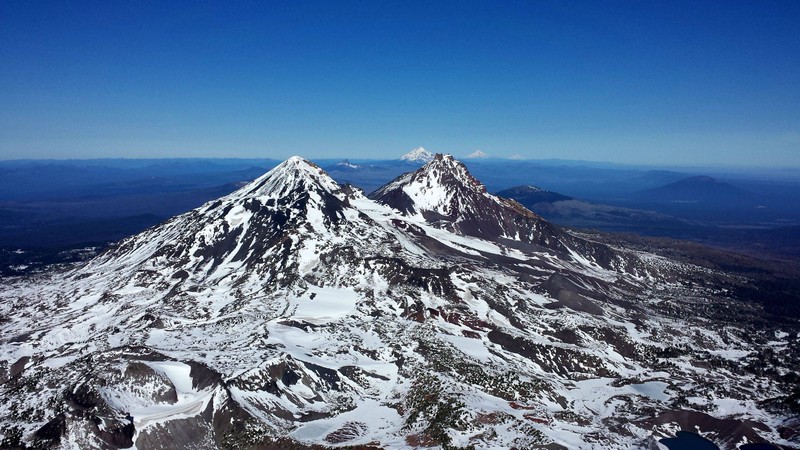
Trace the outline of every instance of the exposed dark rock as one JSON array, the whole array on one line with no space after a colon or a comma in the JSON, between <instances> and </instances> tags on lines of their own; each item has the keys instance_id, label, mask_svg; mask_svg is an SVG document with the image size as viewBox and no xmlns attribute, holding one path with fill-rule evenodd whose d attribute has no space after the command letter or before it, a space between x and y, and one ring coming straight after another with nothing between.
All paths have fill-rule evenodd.
<instances>
[{"instance_id":1,"label":"exposed dark rock","mask_svg":"<svg viewBox=\"0 0 800 450\"><path fill-rule=\"evenodd\" d=\"M200 363L192 361L187 361L186 364L190 366L190 376L192 379L192 386L194 389L201 390L205 389L210 386L218 385L222 384L223 380L222 376L217 372Z\"/></svg>"},{"instance_id":2,"label":"exposed dark rock","mask_svg":"<svg viewBox=\"0 0 800 450\"><path fill-rule=\"evenodd\" d=\"M8 378L11 378L21 373L30 360L30 356L24 356L20 358L14 363L10 366L9 370L9 374Z\"/></svg>"},{"instance_id":3,"label":"exposed dark rock","mask_svg":"<svg viewBox=\"0 0 800 450\"><path fill-rule=\"evenodd\" d=\"M125 420L115 419L101 418L93 417L91 430L98 436L100 440L113 448L121 449L133 447L133 439L135 432L135 428L131 417ZM100 427L101 421L103 426Z\"/></svg>"},{"instance_id":4,"label":"exposed dark rock","mask_svg":"<svg viewBox=\"0 0 800 450\"><path fill-rule=\"evenodd\" d=\"M66 431L66 420L65 415L61 413L37 430L34 434L34 439L32 443L32 448L54 448L60 445L62 437Z\"/></svg>"}]
</instances>

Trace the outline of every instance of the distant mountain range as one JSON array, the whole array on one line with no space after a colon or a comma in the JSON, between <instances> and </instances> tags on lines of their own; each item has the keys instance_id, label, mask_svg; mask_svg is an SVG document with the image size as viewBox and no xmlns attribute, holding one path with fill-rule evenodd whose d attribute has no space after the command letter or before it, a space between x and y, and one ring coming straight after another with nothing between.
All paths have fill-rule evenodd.
<instances>
[{"instance_id":1,"label":"distant mountain range","mask_svg":"<svg viewBox=\"0 0 800 450\"><path fill-rule=\"evenodd\" d=\"M701 250L684 251L674 244L662 247L609 235L562 229L512 200L495 195L457 159L437 153L431 161L388 182L368 196L355 186L338 183L321 166L299 157L290 158L236 190L111 245L91 260L30 277L8 277L0 285L0 448L278 449L539 448L556 449L657 448L681 430L700 433L713 448L747 450L743 442L792 448L800 435L797 368L800 364L800 308L790 300L791 282L776 276L770 287L737 256Z\"/></svg>"},{"instance_id":2,"label":"distant mountain range","mask_svg":"<svg viewBox=\"0 0 800 450\"><path fill-rule=\"evenodd\" d=\"M664 170L642 170L609 164L600 165L583 162L486 159L468 159L470 171L485 184L491 193L519 186L538 185L548 192L570 197L572 201L535 202L505 193L559 224L687 239L765 255L800 256L800 238L787 231L800 224L800 183L779 178L743 177L723 173L712 176L718 183L706 183L700 178L688 198L680 180L693 179L693 174ZM206 201L231 192L278 164L276 160L203 159L113 160L34 161L0 161L0 274L18 274L21 267L26 271L39 269L44 263L58 261L61 255L87 247L103 248L111 241L139 232L172 216L196 207ZM337 159L317 161L336 182L355 185L368 194L404 173L415 170L433 156L427 150L416 148L405 160L400 158L384 160ZM781 245L767 235L772 228L788 238ZM722 194L713 190L721 182L728 186ZM23 254L1 252L23 250Z\"/></svg>"},{"instance_id":3,"label":"distant mountain range","mask_svg":"<svg viewBox=\"0 0 800 450\"><path fill-rule=\"evenodd\" d=\"M753 220L752 214L761 210L745 203L748 199L752 200L752 194L725 184L703 178L692 177L685 182L681 181L645 192L636 193L636 201L623 202L631 206L619 206L583 200L528 185L498 191L497 195L515 200L548 220L568 227L616 232L632 233L644 236L667 237L688 240L764 257L800 259L800 227L775 224L768 228L756 223L750 226L732 226L722 220L739 213L747 220ZM742 202L731 201L732 196ZM687 197L687 191L691 191L691 196Z\"/></svg>"}]
</instances>

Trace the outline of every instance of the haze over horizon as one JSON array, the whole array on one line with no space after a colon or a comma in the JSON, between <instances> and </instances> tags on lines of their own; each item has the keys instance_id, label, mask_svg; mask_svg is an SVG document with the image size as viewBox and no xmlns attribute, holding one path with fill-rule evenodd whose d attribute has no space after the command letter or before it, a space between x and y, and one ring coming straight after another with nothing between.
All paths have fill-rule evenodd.
<instances>
[{"instance_id":1,"label":"haze over horizon","mask_svg":"<svg viewBox=\"0 0 800 450\"><path fill-rule=\"evenodd\" d=\"M0 141L0 159L204 157L284 158L298 153L310 158L395 158L416 145L462 157L479 149L492 157L583 160L646 165L800 166L800 3L788 1L758 2L518 2L502 4L472 1L455 4L335 2L207 4L172 2L160 5L124 2L0 2Z\"/></svg>"}]
</instances>

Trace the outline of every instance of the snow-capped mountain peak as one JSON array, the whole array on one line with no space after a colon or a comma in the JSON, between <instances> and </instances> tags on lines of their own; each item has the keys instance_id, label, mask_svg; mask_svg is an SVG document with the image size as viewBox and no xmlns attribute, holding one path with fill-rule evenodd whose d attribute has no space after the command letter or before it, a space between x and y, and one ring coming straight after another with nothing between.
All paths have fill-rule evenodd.
<instances>
[{"instance_id":1,"label":"snow-capped mountain peak","mask_svg":"<svg viewBox=\"0 0 800 450\"><path fill-rule=\"evenodd\" d=\"M452 216L462 210L460 202L465 195L475 195L482 196L487 195L485 187L469 173L464 164L456 160L450 155L436 154L432 160L416 171L405 174L373 193L372 197L397 208L401 210L412 212L431 212L445 216ZM390 201L394 197L403 197L402 201Z\"/></svg>"},{"instance_id":2,"label":"snow-capped mountain peak","mask_svg":"<svg viewBox=\"0 0 800 450\"><path fill-rule=\"evenodd\" d=\"M313 186L319 189L332 193L338 191L340 187L324 170L315 164L299 156L292 156L236 193L239 197L246 196L281 198L286 196L289 192L306 190Z\"/></svg>"},{"instance_id":3,"label":"snow-capped mountain peak","mask_svg":"<svg viewBox=\"0 0 800 450\"><path fill-rule=\"evenodd\" d=\"M434 157L434 155L423 147L416 147L402 156L401 156L400 160L405 161L411 163L426 163L431 161Z\"/></svg>"},{"instance_id":4,"label":"snow-capped mountain peak","mask_svg":"<svg viewBox=\"0 0 800 450\"><path fill-rule=\"evenodd\" d=\"M558 236L560 232L554 227L516 202L489 194L483 184L469 173L465 165L450 155L436 154L434 159L416 171L402 175L387 185L370 194L370 198L408 214L417 214L436 226L489 240L510 239L544 246L557 251L565 251Z\"/></svg>"},{"instance_id":5,"label":"snow-capped mountain peak","mask_svg":"<svg viewBox=\"0 0 800 450\"><path fill-rule=\"evenodd\" d=\"M113 247L94 263L103 266L108 262L115 265L122 261L128 266L141 266L155 272L195 274L197 280L228 278L259 278L263 282L286 281L286 265L293 263L285 258L285 254L300 234L311 236L326 236L343 221L350 200L363 197L360 192L340 185L314 163L297 156L288 159L257 179L236 191L123 241Z\"/></svg>"}]
</instances>

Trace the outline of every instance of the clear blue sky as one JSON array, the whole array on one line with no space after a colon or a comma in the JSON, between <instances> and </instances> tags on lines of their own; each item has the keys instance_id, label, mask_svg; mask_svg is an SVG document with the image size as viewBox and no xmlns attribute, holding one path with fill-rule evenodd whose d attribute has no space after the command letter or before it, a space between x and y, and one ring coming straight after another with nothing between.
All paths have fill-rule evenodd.
<instances>
[{"instance_id":1,"label":"clear blue sky","mask_svg":"<svg viewBox=\"0 0 800 450\"><path fill-rule=\"evenodd\" d=\"M193 2L99 1L50 2L5 0L0 3L0 159L188 156L281 158L297 153L308 157L393 158L420 144L434 151L464 155L478 149L497 157L557 158L653 164L800 165L800 1L664 1L596 2L546 1L360 2L226 2L199 6Z\"/></svg>"}]
</instances>

